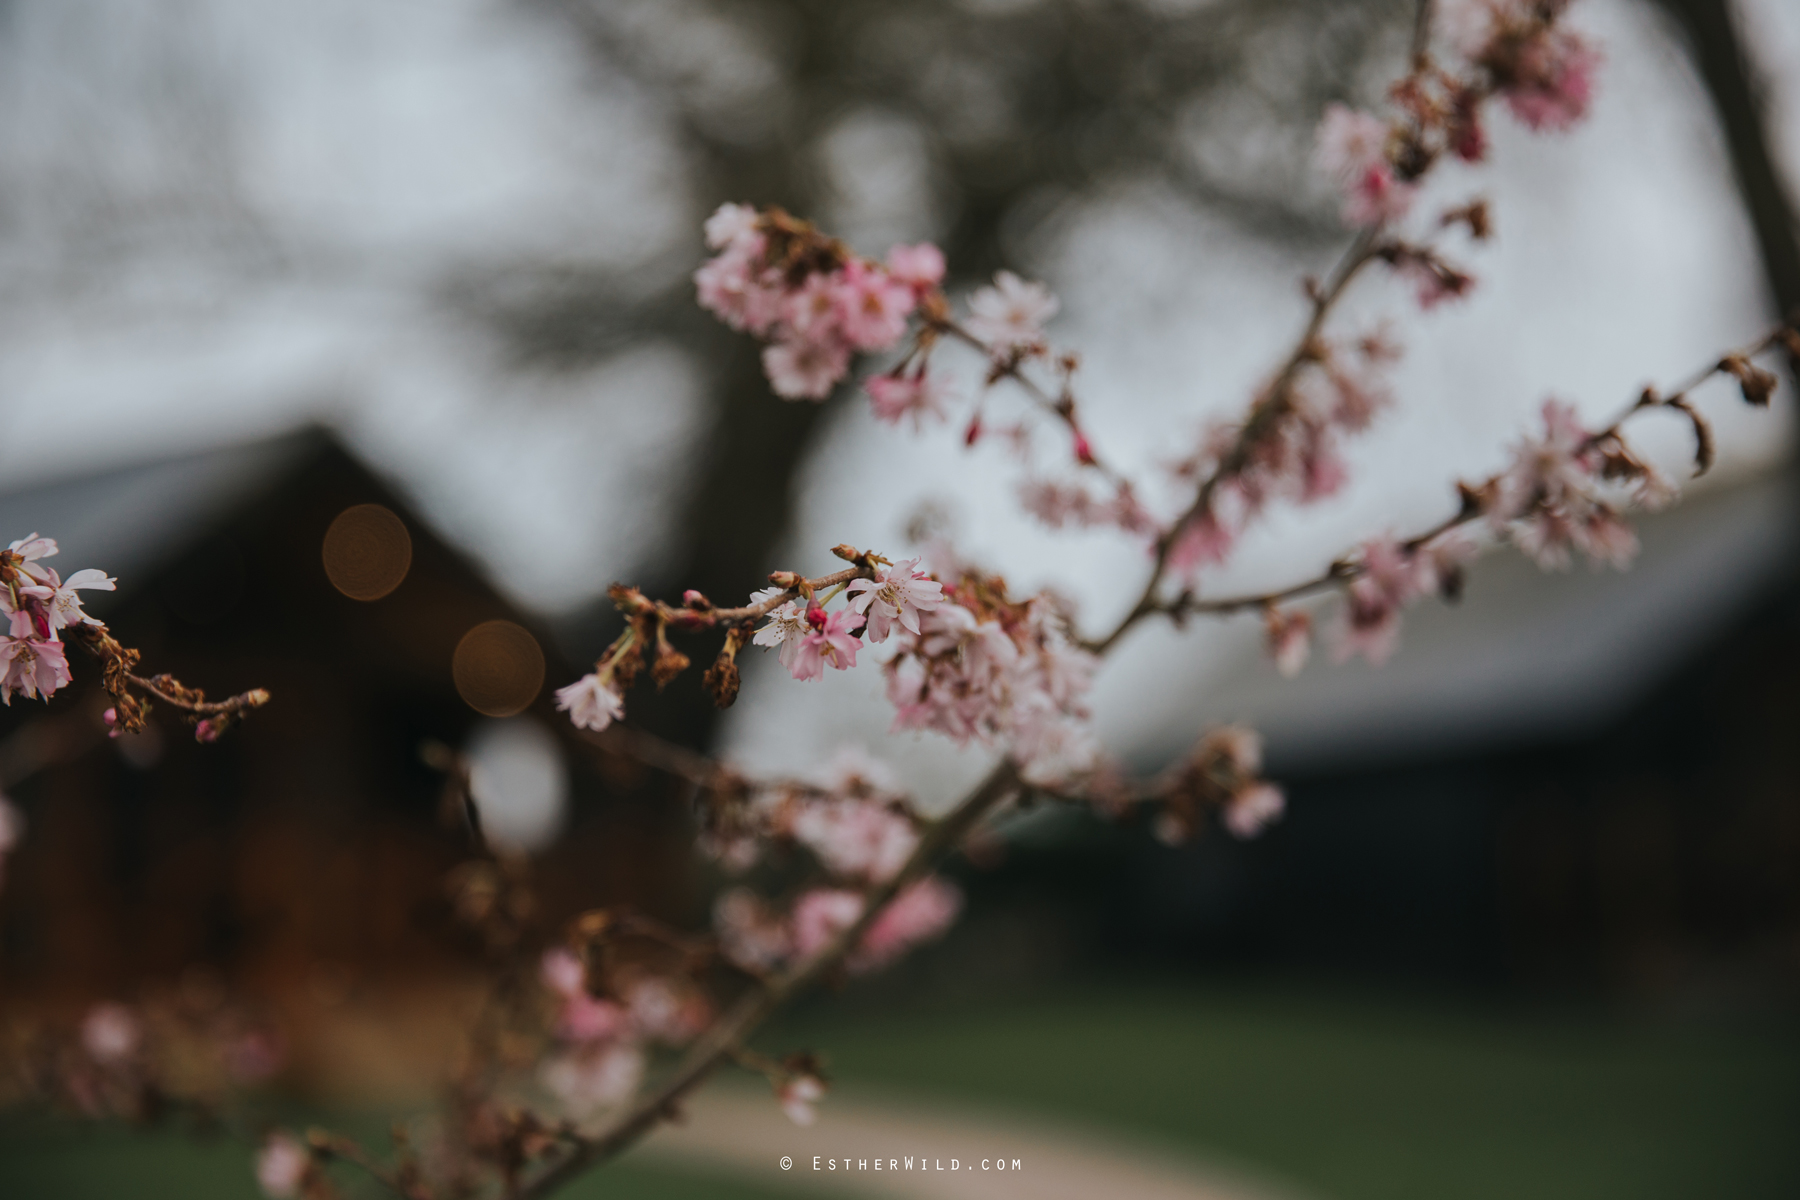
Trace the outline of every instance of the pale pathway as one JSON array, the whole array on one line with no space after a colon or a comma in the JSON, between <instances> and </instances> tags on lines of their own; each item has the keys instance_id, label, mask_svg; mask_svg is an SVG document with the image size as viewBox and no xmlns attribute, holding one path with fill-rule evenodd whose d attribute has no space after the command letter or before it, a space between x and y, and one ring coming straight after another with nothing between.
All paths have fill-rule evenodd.
<instances>
[{"instance_id":1,"label":"pale pathway","mask_svg":"<svg viewBox=\"0 0 1800 1200\"><path fill-rule=\"evenodd\" d=\"M721 1169L775 1191L827 1190L842 1195L947 1200L1293 1200L1295 1191L1245 1179L1161 1152L1141 1151L1094 1133L1018 1116L905 1102L865 1091L834 1091L819 1108L818 1123L804 1130L785 1118L768 1090L716 1085L696 1096L682 1125L663 1128L642 1150L647 1156Z\"/></svg>"}]
</instances>

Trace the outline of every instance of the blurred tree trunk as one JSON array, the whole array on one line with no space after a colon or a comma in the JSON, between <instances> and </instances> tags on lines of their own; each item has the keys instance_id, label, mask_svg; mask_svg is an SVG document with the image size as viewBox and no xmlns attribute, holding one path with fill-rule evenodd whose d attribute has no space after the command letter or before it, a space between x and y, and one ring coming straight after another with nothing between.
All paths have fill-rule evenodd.
<instances>
[{"instance_id":1,"label":"blurred tree trunk","mask_svg":"<svg viewBox=\"0 0 1800 1200\"><path fill-rule=\"evenodd\" d=\"M1800 221L1770 144L1763 87L1742 42L1740 26L1729 0L1656 0L1676 21L1717 112L1740 193L1758 242L1766 282L1779 314L1788 315L1800 309Z\"/></svg>"}]
</instances>

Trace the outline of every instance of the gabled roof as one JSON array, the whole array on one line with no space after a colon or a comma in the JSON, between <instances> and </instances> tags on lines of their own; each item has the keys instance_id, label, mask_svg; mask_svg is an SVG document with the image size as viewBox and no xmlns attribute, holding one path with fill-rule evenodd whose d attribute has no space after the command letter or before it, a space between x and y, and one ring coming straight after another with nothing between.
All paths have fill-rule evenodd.
<instances>
[{"instance_id":1,"label":"gabled roof","mask_svg":"<svg viewBox=\"0 0 1800 1200\"><path fill-rule=\"evenodd\" d=\"M56 539L63 552L56 565L66 571L93 565L126 579L174 554L227 512L264 496L306 462L340 448L325 430L308 429L279 437L98 470L79 476L0 493L0 539L11 540L36 532Z\"/></svg>"}]
</instances>

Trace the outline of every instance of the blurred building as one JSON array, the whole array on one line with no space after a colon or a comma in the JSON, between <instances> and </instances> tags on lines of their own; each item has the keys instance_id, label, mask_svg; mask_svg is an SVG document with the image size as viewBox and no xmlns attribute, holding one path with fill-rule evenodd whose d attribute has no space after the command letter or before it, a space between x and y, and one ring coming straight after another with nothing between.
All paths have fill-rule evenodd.
<instances>
[{"instance_id":1,"label":"blurred building","mask_svg":"<svg viewBox=\"0 0 1800 1200\"><path fill-rule=\"evenodd\" d=\"M1474 566L1460 606L1421 605L1409 613L1399 654L1385 667L1314 662L1298 681L1281 680L1258 653L1192 701L1211 720L1242 720L1265 735L1270 773L1288 787L1288 814L1257 842L1239 843L1218 830L1182 851L1156 845L1143 830L1054 838L977 885L1138 958L1383 979L1418 977L1537 991L1612 991L1645 997L1756 1005L1800 999L1800 600L1793 481L1785 473L1723 488L1638 523L1644 549L1632 569L1547 574L1515 554L1494 554ZM1181 752L1172 742L1148 766Z\"/></svg>"},{"instance_id":2,"label":"blurred building","mask_svg":"<svg viewBox=\"0 0 1800 1200\"><path fill-rule=\"evenodd\" d=\"M436 743L471 753L490 835L536 853L533 879L547 922L582 907L625 900L680 914L692 890L682 798L654 779L603 759L551 710L551 690L577 674L529 618L502 599L480 567L448 548L405 502L321 431L122 468L0 497L0 517L13 538L38 531L61 542L60 567L99 566L118 577L121 590L89 604L125 644L143 651L143 672L168 671L217 697L260 685L274 701L212 745L197 745L178 714L161 705L147 734L108 740L93 663L74 660L76 683L46 705L19 701L0 715L0 770L30 824L0 891L0 991L10 997L126 995L200 966L257 993L353 990L360 982L454 970L469 946L446 902L445 872L472 854L458 808L442 813L446 776L423 760L421 748ZM350 519L375 513L373 528Z\"/></svg>"}]
</instances>

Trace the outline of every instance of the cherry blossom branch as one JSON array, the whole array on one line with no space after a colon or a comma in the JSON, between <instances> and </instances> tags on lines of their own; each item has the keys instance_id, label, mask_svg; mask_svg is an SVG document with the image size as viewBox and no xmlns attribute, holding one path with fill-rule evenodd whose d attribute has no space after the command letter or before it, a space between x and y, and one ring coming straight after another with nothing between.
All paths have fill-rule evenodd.
<instances>
[{"instance_id":1,"label":"cherry blossom branch","mask_svg":"<svg viewBox=\"0 0 1800 1200\"><path fill-rule=\"evenodd\" d=\"M93 622L70 625L63 632L102 662L104 685L118 703L108 711L107 722L115 731L135 732L143 727L148 708L129 694L133 689L198 718L195 722L197 740L211 742L245 714L270 702L270 692L259 687L217 702L208 702L202 689L189 687L167 672L146 678L130 670L139 661L139 651L122 646L102 623Z\"/></svg>"},{"instance_id":2,"label":"cherry blossom branch","mask_svg":"<svg viewBox=\"0 0 1800 1200\"><path fill-rule=\"evenodd\" d=\"M1778 346L1800 351L1800 330L1785 326L1695 372L1664 397L1648 387L1607 425L1585 437L1585 448L1594 449L1616 439L1629 419L1653 409L1678 410L1694 423L1696 434L1696 475L1705 473L1712 461L1711 436L1703 418L1689 406L1689 393L1716 377L1727 374L1739 380L1751 404L1766 404L1774 386L1774 375L1750 364L1752 359ZM1283 602L1346 586L1367 572L1367 565L1345 557L1334 560L1323 574L1274 591L1202 600L1187 590L1170 601L1154 601L1138 618L1158 613L1178 619L1188 615L1226 615L1249 610L1264 610ZM1481 519L1488 514L1482 496L1492 496L1502 476L1496 474L1475 487L1458 485L1463 502L1457 513L1398 543L1408 551L1415 551L1454 530ZM1105 643L1094 648L1103 652Z\"/></svg>"},{"instance_id":3,"label":"cherry blossom branch","mask_svg":"<svg viewBox=\"0 0 1800 1200\"><path fill-rule=\"evenodd\" d=\"M126 676L131 686L183 711L203 716L238 715L267 704L272 697L266 689L256 688L218 702L205 702L203 691L186 687L171 675L165 673L149 678L132 675Z\"/></svg>"},{"instance_id":4,"label":"cherry blossom branch","mask_svg":"<svg viewBox=\"0 0 1800 1200\"><path fill-rule=\"evenodd\" d=\"M1099 639L1082 643L1091 653L1104 654L1141 620L1165 609L1156 598L1168 571L1171 552L1184 526L1209 511L1219 487L1244 469L1263 434L1281 419L1290 403L1294 384L1304 367L1319 357L1318 339L1333 309L1362 269L1379 257L1379 231L1372 229L1360 233L1322 285L1310 285L1311 309L1308 322L1268 388L1253 405L1230 449L1199 485L1191 505L1157 538L1154 564L1138 600L1113 629Z\"/></svg>"},{"instance_id":5,"label":"cherry blossom branch","mask_svg":"<svg viewBox=\"0 0 1800 1200\"><path fill-rule=\"evenodd\" d=\"M890 902L908 885L923 877L938 858L956 846L986 815L1015 792L1019 784L1018 770L1010 759L1003 759L952 811L929 827L903 867L893 878L864 892L862 914L817 955L763 986L754 986L701 1036L670 1075L599 1134L577 1140L572 1150L560 1161L542 1170L518 1191L521 1200L540 1200L573 1180L580 1172L623 1151L676 1112L683 1098L729 1059L747 1037L776 1011L839 969Z\"/></svg>"}]
</instances>

